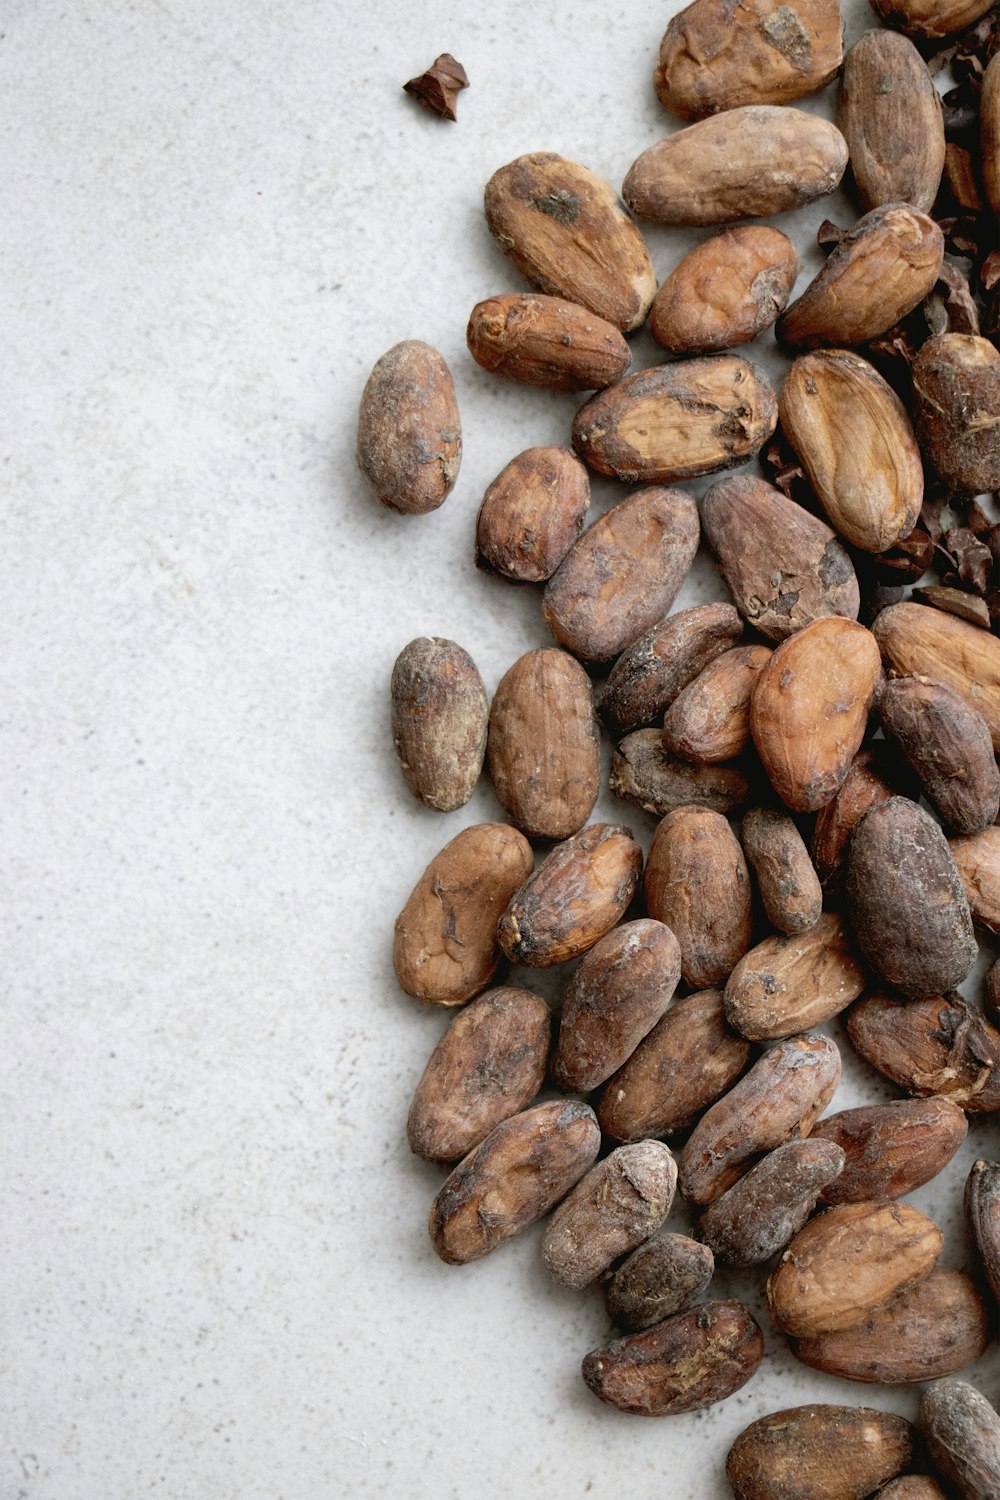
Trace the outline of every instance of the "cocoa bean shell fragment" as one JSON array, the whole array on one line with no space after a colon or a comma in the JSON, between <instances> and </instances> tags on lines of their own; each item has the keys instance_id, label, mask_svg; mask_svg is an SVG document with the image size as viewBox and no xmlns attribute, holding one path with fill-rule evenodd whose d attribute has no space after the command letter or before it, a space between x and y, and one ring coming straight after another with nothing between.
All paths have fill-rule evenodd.
<instances>
[{"instance_id":1,"label":"cocoa bean shell fragment","mask_svg":"<svg viewBox=\"0 0 1000 1500\"><path fill-rule=\"evenodd\" d=\"M877 1487L911 1464L915 1434L910 1424L899 1416L867 1408L813 1404L775 1412L758 1419L740 1433L730 1449L725 1470L738 1500L863 1500Z\"/></svg>"},{"instance_id":2,"label":"cocoa bean shell fragment","mask_svg":"<svg viewBox=\"0 0 1000 1500\"><path fill-rule=\"evenodd\" d=\"M698 1224L698 1235L710 1248L718 1261L744 1268L765 1263L784 1249L807 1221L822 1191L839 1175L845 1160L843 1151L831 1142L809 1138L784 1144L767 1154L704 1212Z\"/></svg>"},{"instance_id":3,"label":"cocoa bean shell fragment","mask_svg":"<svg viewBox=\"0 0 1000 1500\"><path fill-rule=\"evenodd\" d=\"M968 1124L962 1107L946 1098L932 1096L926 1099L907 1099L849 1109L821 1119L814 1127L809 1139L835 1142L845 1153L844 1170L822 1192L823 1201L830 1204L894 1199L907 1195L938 1175L949 1163L966 1137Z\"/></svg>"},{"instance_id":4,"label":"cocoa bean shell fragment","mask_svg":"<svg viewBox=\"0 0 1000 1500\"><path fill-rule=\"evenodd\" d=\"M588 1171L553 1214L542 1238L542 1257L546 1270L560 1283L580 1290L597 1279L613 1262L642 1243L659 1229L671 1207L676 1186L677 1168L669 1148L661 1142L649 1140L621 1146Z\"/></svg>"},{"instance_id":5,"label":"cocoa bean shell fragment","mask_svg":"<svg viewBox=\"0 0 1000 1500\"><path fill-rule=\"evenodd\" d=\"M447 639L421 636L404 647L393 667L390 686L392 735L397 757L408 788L422 803L438 811L452 811L468 803L480 774L486 747L488 701L483 681L471 657L460 645Z\"/></svg>"},{"instance_id":6,"label":"cocoa bean shell fragment","mask_svg":"<svg viewBox=\"0 0 1000 1500\"><path fill-rule=\"evenodd\" d=\"M622 1263L608 1282L605 1293L608 1312L614 1323L630 1332L640 1331L688 1309L697 1301L710 1283L714 1269L714 1258L708 1246L676 1232L662 1231L634 1250Z\"/></svg>"}]
</instances>

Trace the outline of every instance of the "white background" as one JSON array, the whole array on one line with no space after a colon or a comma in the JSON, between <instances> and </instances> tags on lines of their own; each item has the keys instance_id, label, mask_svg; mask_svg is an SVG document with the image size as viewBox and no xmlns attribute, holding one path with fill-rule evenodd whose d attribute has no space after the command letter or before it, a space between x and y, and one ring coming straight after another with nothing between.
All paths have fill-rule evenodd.
<instances>
[{"instance_id":1,"label":"white background","mask_svg":"<svg viewBox=\"0 0 1000 1500\"><path fill-rule=\"evenodd\" d=\"M915 1397L810 1376L771 1338L759 1377L722 1407L693 1417L647 1422L600 1406L581 1385L578 1362L608 1331L600 1297L547 1284L535 1232L478 1266L446 1268L429 1249L424 1217L442 1174L409 1156L403 1129L410 1093L447 1018L400 995L388 961L392 920L429 857L462 826L499 815L486 783L466 809L443 817L420 808L401 785L387 729L387 683L394 656L416 634L451 636L473 653L490 690L521 651L546 642L536 592L482 577L471 565L474 513L488 480L522 447L566 440L576 398L509 386L479 371L464 350L464 323L476 300L523 284L491 243L480 214L484 181L515 154L544 148L586 163L618 186L633 157L671 126L650 88L656 44L674 6L494 0L488 7L305 0L6 0L0 18L3 544L0 553L3 918L1 1500L320 1500L324 1497L721 1497L723 1454L738 1429L763 1412L812 1397L914 1411ZM369 497L352 460L357 403L368 369L389 345L416 336L438 346L454 370L466 433L462 476L443 510L419 519L392 516ZM471 76L454 126L423 113L399 87L448 49ZM947 1184L915 1195L948 1229L945 1263L965 1264L957 1166ZM782 224L815 270L811 236L823 216L855 217L839 195ZM696 237L652 230L647 238L661 278ZM709 563L699 561L680 603L724 595ZM630 822L647 848L653 821L605 797L598 814ZM886 1093L856 1068L837 1105ZM994 1125L977 1125L961 1161L996 1152ZM759 1278L719 1279L719 1286L760 1302ZM848 41L872 21L865 4L850 4ZM595 516L619 492L595 484ZM984 1361L981 1384L995 1398L997 1371ZM658 358L640 335L636 364Z\"/></svg>"}]
</instances>

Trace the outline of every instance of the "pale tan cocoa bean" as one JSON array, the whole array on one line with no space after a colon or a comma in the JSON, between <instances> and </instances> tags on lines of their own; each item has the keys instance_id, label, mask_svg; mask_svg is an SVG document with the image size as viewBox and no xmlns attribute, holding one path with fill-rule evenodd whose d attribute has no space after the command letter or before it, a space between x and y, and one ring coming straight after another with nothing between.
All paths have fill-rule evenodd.
<instances>
[{"instance_id":1,"label":"pale tan cocoa bean","mask_svg":"<svg viewBox=\"0 0 1000 1500\"><path fill-rule=\"evenodd\" d=\"M485 212L488 229L517 268L539 291L578 303L626 333L643 323L656 290L655 276L639 230L622 209L611 186L587 168L552 153L533 153L517 158L493 174L485 189Z\"/></svg>"},{"instance_id":2,"label":"pale tan cocoa bean","mask_svg":"<svg viewBox=\"0 0 1000 1500\"><path fill-rule=\"evenodd\" d=\"M910 534L919 514L923 493L923 472L918 445L902 402L872 365L847 349L828 349L797 357L783 385L779 405L782 426L833 527L849 542L864 552L882 553Z\"/></svg>"},{"instance_id":3,"label":"pale tan cocoa bean","mask_svg":"<svg viewBox=\"0 0 1000 1500\"><path fill-rule=\"evenodd\" d=\"M1000 1163L980 1159L975 1162L968 1175L964 1197L965 1212L973 1240L995 1300L1000 1302Z\"/></svg>"},{"instance_id":4,"label":"pale tan cocoa bean","mask_svg":"<svg viewBox=\"0 0 1000 1500\"><path fill-rule=\"evenodd\" d=\"M735 759L745 751L750 739L750 697L759 674L771 655L770 649L759 644L736 647L717 658L683 689L666 712L663 731L664 746L667 751L700 764L715 764Z\"/></svg>"},{"instance_id":5,"label":"pale tan cocoa bean","mask_svg":"<svg viewBox=\"0 0 1000 1500\"><path fill-rule=\"evenodd\" d=\"M637 730L624 738L612 756L608 785L613 794L659 817L687 805L703 806L719 813L731 813L746 803L752 791L746 763L730 765L696 765L669 754L663 747L661 730Z\"/></svg>"},{"instance_id":6,"label":"pale tan cocoa bean","mask_svg":"<svg viewBox=\"0 0 1000 1500\"><path fill-rule=\"evenodd\" d=\"M708 989L675 1002L603 1089L598 1106L599 1119L605 1132L619 1141L634 1141L650 1136L670 1135L688 1128L712 1104L733 1086L749 1063L753 1050L746 1040L733 1034L725 1024L720 991Z\"/></svg>"},{"instance_id":7,"label":"pale tan cocoa bean","mask_svg":"<svg viewBox=\"0 0 1000 1500\"><path fill-rule=\"evenodd\" d=\"M982 1012L956 992L911 1003L888 995L870 995L856 1003L847 1016L847 1029L853 1047L872 1067L912 1094L920 1096L942 1095L969 1112L992 1112L1000 1109L1000 1033L988 1023Z\"/></svg>"},{"instance_id":8,"label":"pale tan cocoa bean","mask_svg":"<svg viewBox=\"0 0 1000 1500\"><path fill-rule=\"evenodd\" d=\"M761 1331L747 1309L740 1302L709 1302L687 1313L675 1316L645 1331L622 1338L592 1351L583 1359L583 1379L596 1397L622 1411L647 1416L662 1416L700 1410L727 1398L746 1383L758 1369L764 1353Z\"/></svg>"},{"instance_id":9,"label":"pale tan cocoa bean","mask_svg":"<svg viewBox=\"0 0 1000 1500\"><path fill-rule=\"evenodd\" d=\"M586 467L567 449L552 446L529 448L510 461L487 489L477 517L476 536L476 565L485 571L491 571L518 582L540 582L551 576L580 534L590 502L590 484Z\"/></svg>"},{"instance_id":10,"label":"pale tan cocoa bean","mask_svg":"<svg viewBox=\"0 0 1000 1500\"><path fill-rule=\"evenodd\" d=\"M488 702L481 676L468 652L454 642L443 638L421 637L405 646L394 664L390 685L392 738L405 782L412 793L427 806L446 813L464 805L471 796L481 771L486 745Z\"/></svg>"},{"instance_id":11,"label":"pale tan cocoa bean","mask_svg":"<svg viewBox=\"0 0 1000 1500\"><path fill-rule=\"evenodd\" d=\"M671 929L658 921L641 919L615 927L586 954L570 980L563 1000L558 1043L552 1062L552 1075L557 1087L569 1091L587 1092L597 1087L626 1062L641 1041L666 1012L680 977L680 948Z\"/></svg>"},{"instance_id":12,"label":"pale tan cocoa bean","mask_svg":"<svg viewBox=\"0 0 1000 1500\"><path fill-rule=\"evenodd\" d=\"M759 1157L787 1141L806 1137L835 1091L840 1078L840 1056L836 1045L825 1037L809 1034L782 1041L758 1060L747 1075L705 1113L692 1132L679 1160L679 1183L685 1199L706 1206L728 1189Z\"/></svg>"},{"instance_id":13,"label":"pale tan cocoa bean","mask_svg":"<svg viewBox=\"0 0 1000 1500\"><path fill-rule=\"evenodd\" d=\"M512 962L537 967L552 965L581 955L596 944L624 915L639 885L642 871L642 851L627 827L598 822L557 846L510 900L498 923L497 935L502 950Z\"/></svg>"},{"instance_id":14,"label":"pale tan cocoa bean","mask_svg":"<svg viewBox=\"0 0 1000 1500\"><path fill-rule=\"evenodd\" d=\"M878 1491L875 1500L947 1500L944 1492L935 1480L925 1475L906 1475L892 1481Z\"/></svg>"},{"instance_id":15,"label":"pale tan cocoa bean","mask_svg":"<svg viewBox=\"0 0 1000 1500\"><path fill-rule=\"evenodd\" d=\"M688 1309L696 1303L711 1281L714 1269L714 1258L708 1246L678 1233L661 1232L634 1250L618 1268L607 1284L605 1294L608 1311L613 1323L631 1332L640 1331Z\"/></svg>"},{"instance_id":16,"label":"pale tan cocoa bean","mask_svg":"<svg viewBox=\"0 0 1000 1500\"><path fill-rule=\"evenodd\" d=\"M890 31L872 30L866 32L846 53L839 91L837 122L849 145L852 175L863 209L905 202L926 213L933 209L945 161L945 135L941 100L927 66L911 40Z\"/></svg>"},{"instance_id":17,"label":"pale tan cocoa bean","mask_svg":"<svg viewBox=\"0 0 1000 1500\"><path fill-rule=\"evenodd\" d=\"M558 390L581 391L602 388L622 378L631 364L631 352L618 327L574 302L557 297L526 294L501 294L478 303L472 310L467 329L468 349L478 364L491 372L519 382Z\"/></svg>"},{"instance_id":18,"label":"pale tan cocoa bean","mask_svg":"<svg viewBox=\"0 0 1000 1500\"><path fill-rule=\"evenodd\" d=\"M773 808L757 807L744 814L741 831L743 846L756 880L758 890L768 921L781 932L789 936L808 932L820 919L822 908L822 888L802 836L791 817ZM807 1025L818 1024L810 1020Z\"/></svg>"},{"instance_id":19,"label":"pale tan cocoa bean","mask_svg":"<svg viewBox=\"0 0 1000 1500\"><path fill-rule=\"evenodd\" d=\"M794 1035L833 1018L859 997L865 985L865 975L849 933L839 915L826 912L808 931L792 936L771 936L749 950L734 968L725 986L724 1001L727 1022L734 1030L754 1041L773 1040Z\"/></svg>"},{"instance_id":20,"label":"pale tan cocoa bean","mask_svg":"<svg viewBox=\"0 0 1000 1500\"><path fill-rule=\"evenodd\" d=\"M677 1167L669 1148L660 1141L648 1140L619 1147L590 1170L552 1215L542 1240L542 1257L546 1270L560 1283L580 1290L593 1282L617 1259L637 1247L659 1229L669 1211L676 1190Z\"/></svg>"},{"instance_id":21,"label":"pale tan cocoa bean","mask_svg":"<svg viewBox=\"0 0 1000 1500\"><path fill-rule=\"evenodd\" d=\"M786 104L821 89L835 77L842 57L842 22L838 0L749 0L735 10L723 0L695 0L669 22L660 47L654 82L661 104L682 118L691 119L751 104Z\"/></svg>"},{"instance_id":22,"label":"pale tan cocoa bean","mask_svg":"<svg viewBox=\"0 0 1000 1500\"><path fill-rule=\"evenodd\" d=\"M486 987L500 963L496 925L510 900L532 871L532 852L527 840L515 830L504 824L479 824L461 831L436 854L421 877L396 920L393 947L393 964L400 987L409 995L433 1005L460 1005Z\"/></svg>"},{"instance_id":23,"label":"pale tan cocoa bean","mask_svg":"<svg viewBox=\"0 0 1000 1500\"><path fill-rule=\"evenodd\" d=\"M1000 1418L988 1399L967 1382L949 1379L930 1387L923 1395L920 1406L919 1423L933 1463L942 1477L965 1500L991 1500L1000 1493Z\"/></svg>"},{"instance_id":24,"label":"pale tan cocoa bean","mask_svg":"<svg viewBox=\"0 0 1000 1500\"><path fill-rule=\"evenodd\" d=\"M500 1122L530 1105L544 1083L551 1036L551 1018L545 1002L528 991L512 987L499 987L480 996L458 1014L433 1051L414 1094L407 1121L407 1135L411 1150L430 1161L458 1161L478 1145Z\"/></svg>"},{"instance_id":25,"label":"pale tan cocoa bean","mask_svg":"<svg viewBox=\"0 0 1000 1500\"><path fill-rule=\"evenodd\" d=\"M814 1217L794 1238L767 1283L768 1305L777 1327L788 1336L807 1338L852 1328L892 1298L914 1286L931 1271L943 1248L943 1236L937 1225L918 1210L907 1204L843 1203Z\"/></svg>"},{"instance_id":26,"label":"pale tan cocoa bean","mask_svg":"<svg viewBox=\"0 0 1000 1500\"><path fill-rule=\"evenodd\" d=\"M698 1234L711 1248L717 1260L741 1267L762 1264L784 1249L807 1221L823 1188L836 1178L844 1164L844 1152L831 1142L808 1139L779 1145L710 1205L699 1221Z\"/></svg>"},{"instance_id":27,"label":"pale tan cocoa bean","mask_svg":"<svg viewBox=\"0 0 1000 1500\"><path fill-rule=\"evenodd\" d=\"M503 1121L453 1170L430 1207L429 1231L434 1250L449 1264L462 1264L482 1258L527 1228L559 1202L592 1165L600 1146L600 1130L592 1110L580 1101L549 1101Z\"/></svg>"},{"instance_id":28,"label":"pale tan cocoa bean","mask_svg":"<svg viewBox=\"0 0 1000 1500\"><path fill-rule=\"evenodd\" d=\"M881 611L874 622L873 632L891 675L922 675L954 687L987 721L995 751L1000 751L1000 639L977 627L944 612L904 601Z\"/></svg>"},{"instance_id":29,"label":"pale tan cocoa bean","mask_svg":"<svg viewBox=\"0 0 1000 1500\"><path fill-rule=\"evenodd\" d=\"M1000 775L994 755L990 732L983 717L952 686L923 677L900 677L887 682L880 696L879 711L885 733L899 747L920 782L921 788L947 825L960 834L973 835L988 829L1000 811Z\"/></svg>"},{"instance_id":30,"label":"pale tan cocoa bean","mask_svg":"<svg viewBox=\"0 0 1000 1500\"><path fill-rule=\"evenodd\" d=\"M740 474L714 484L702 501L702 523L705 535L741 613L763 636L778 643L820 617L838 614L856 620L860 599L857 576L846 549L831 528L762 479Z\"/></svg>"},{"instance_id":31,"label":"pale tan cocoa bean","mask_svg":"<svg viewBox=\"0 0 1000 1500\"><path fill-rule=\"evenodd\" d=\"M424 514L439 507L453 488L458 475L462 451L460 418L451 374L441 354L420 340L408 340L394 346L378 360L368 379L361 400L357 436L357 464L381 504L402 514Z\"/></svg>"},{"instance_id":32,"label":"pale tan cocoa bean","mask_svg":"<svg viewBox=\"0 0 1000 1500\"><path fill-rule=\"evenodd\" d=\"M1000 932L1000 827L992 826L975 835L950 840L949 844L974 920L995 933Z\"/></svg>"},{"instance_id":33,"label":"pale tan cocoa bean","mask_svg":"<svg viewBox=\"0 0 1000 1500\"><path fill-rule=\"evenodd\" d=\"M691 607L658 622L629 646L611 669L598 709L616 737L652 723L677 694L719 655L738 643L743 633L742 623L733 605L718 603Z\"/></svg>"},{"instance_id":34,"label":"pale tan cocoa bean","mask_svg":"<svg viewBox=\"0 0 1000 1500\"><path fill-rule=\"evenodd\" d=\"M771 383L759 368L737 355L725 354L662 365L627 376L618 385L597 393L579 409L573 424L573 447L594 471L633 483L671 483L735 467L757 454L777 424L777 402Z\"/></svg>"},{"instance_id":35,"label":"pale tan cocoa bean","mask_svg":"<svg viewBox=\"0 0 1000 1500\"><path fill-rule=\"evenodd\" d=\"M964 1111L950 1099L932 1096L926 1099L908 1099L845 1110L820 1120L814 1127L809 1139L833 1141L845 1152L845 1168L822 1194L823 1201L832 1204L901 1198L936 1177L953 1157L966 1137L968 1126Z\"/></svg>"},{"instance_id":36,"label":"pale tan cocoa bean","mask_svg":"<svg viewBox=\"0 0 1000 1500\"><path fill-rule=\"evenodd\" d=\"M490 773L498 799L519 828L532 838L562 839L582 828L595 805L600 783L600 738L589 677L569 653L550 647L527 652L507 670L495 693L489 716L487 752Z\"/></svg>"},{"instance_id":37,"label":"pale tan cocoa bean","mask_svg":"<svg viewBox=\"0 0 1000 1500\"><path fill-rule=\"evenodd\" d=\"M920 349L912 367L915 429L923 455L950 490L965 497L1000 489L1000 353L988 339L964 333L948 332L931 337Z\"/></svg>"},{"instance_id":38,"label":"pale tan cocoa bean","mask_svg":"<svg viewBox=\"0 0 1000 1500\"><path fill-rule=\"evenodd\" d=\"M808 1405L770 1413L743 1430L732 1445L726 1463L726 1472L738 1500L863 1500L877 1486L909 1466L913 1455L914 1431L902 1417L870 1409L830 1405Z\"/></svg>"},{"instance_id":39,"label":"pale tan cocoa bean","mask_svg":"<svg viewBox=\"0 0 1000 1500\"><path fill-rule=\"evenodd\" d=\"M707 988L726 976L750 945L752 934L752 895L749 876L742 850L725 817L706 808L682 807L667 815L658 826L651 848L645 874L645 895L648 912L671 929L680 945L681 973L691 988Z\"/></svg>"},{"instance_id":40,"label":"pale tan cocoa bean","mask_svg":"<svg viewBox=\"0 0 1000 1500\"><path fill-rule=\"evenodd\" d=\"M661 345L676 356L718 353L748 343L772 326L786 305L799 270L797 254L788 237L772 228L751 225L731 227L688 253L660 286L650 312L650 330Z\"/></svg>"},{"instance_id":41,"label":"pale tan cocoa bean","mask_svg":"<svg viewBox=\"0 0 1000 1500\"><path fill-rule=\"evenodd\" d=\"M542 618L558 643L585 661L608 661L617 656L668 613L697 553L700 530L697 506L690 496L680 489L644 488L613 507L583 532L546 585L542 603Z\"/></svg>"},{"instance_id":42,"label":"pale tan cocoa bean","mask_svg":"<svg viewBox=\"0 0 1000 1500\"><path fill-rule=\"evenodd\" d=\"M869 712L881 674L880 654L872 634L855 621L832 616L815 621L779 645L757 679L751 702L751 733L761 761L779 797L794 811L816 811L832 799L842 786L866 730Z\"/></svg>"},{"instance_id":43,"label":"pale tan cocoa bean","mask_svg":"<svg viewBox=\"0 0 1000 1500\"><path fill-rule=\"evenodd\" d=\"M650 146L634 161L623 183L622 198L638 218L668 225L712 225L749 217L769 216L803 206L837 188L848 162L847 143L833 124L800 110L761 105L734 108L696 123Z\"/></svg>"}]
</instances>

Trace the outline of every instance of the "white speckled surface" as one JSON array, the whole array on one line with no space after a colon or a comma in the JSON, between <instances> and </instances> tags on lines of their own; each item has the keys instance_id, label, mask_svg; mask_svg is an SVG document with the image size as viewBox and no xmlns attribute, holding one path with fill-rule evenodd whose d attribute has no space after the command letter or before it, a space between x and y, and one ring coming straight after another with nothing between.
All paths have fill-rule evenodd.
<instances>
[{"instance_id":1,"label":"white speckled surface","mask_svg":"<svg viewBox=\"0 0 1000 1500\"><path fill-rule=\"evenodd\" d=\"M441 1174L410 1157L402 1130L411 1091L446 1019L400 996L388 960L392 919L429 856L462 826L497 814L486 784L458 814L425 812L403 790L387 733L386 684L396 652L420 632L454 637L474 654L490 690L520 651L545 642L536 593L484 578L471 567L473 517L485 485L519 448L565 438L576 398L511 387L480 372L464 351L465 317L482 295L519 287L481 222L481 187L495 167L526 150L555 149L619 183L633 157L667 127L648 80L669 5L372 3L366 7L262 0L7 0L0 22L4 540L0 555L4 895L3 1162L0 1496L5 1500L316 1500L320 1497L628 1496L717 1500L727 1442L753 1416L810 1397L914 1410L913 1392L870 1390L808 1375L773 1341L759 1378L721 1408L691 1418L646 1423L601 1407L581 1385L578 1361L607 1331L600 1297L549 1285L538 1262L538 1231L476 1267L446 1268L431 1252L423 1222ZM437 344L456 372L466 453L458 488L439 513L405 520L376 507L353 466L354 419L364 377L379 353L406 336ZM399 85L448 49L471 75L455 126L423 114ZM958 1170L914 1199L943 1218L949 1264L966 1261ZM840 196L799 217L793 232L809 267L816 223L852 213ZM661 276L695 237L654 231L647 236ZM722 595L710 566L700 562L681 602ZM978 1124L961 1159L996 1153L995 1124ZM631 822L647 846L653 821L604 798L598 811ZM870 22L866 5L850 0L849 40ZM987 1360L975 1377L996 1398L1000 1372ZM837 1106L862 1097L853 1068ZM596 514L616 491L595 485ZM655 358L642 335L636 363Z\"/></svg>"}]
</instances>

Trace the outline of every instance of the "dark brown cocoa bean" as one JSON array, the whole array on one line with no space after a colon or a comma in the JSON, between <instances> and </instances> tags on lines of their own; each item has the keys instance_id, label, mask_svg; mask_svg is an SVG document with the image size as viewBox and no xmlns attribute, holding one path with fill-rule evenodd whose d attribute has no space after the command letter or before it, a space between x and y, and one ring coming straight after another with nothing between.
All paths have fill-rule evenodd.
<instances>
[{"instance_id":1,"label":"dark brown cocoa bean","mask_svg":"<svg viewBox=\"0 0 1000 1500\"><path fill-rule=\"evenodd\" d=\"M773 808L757 807L744 814L741 832L743 846L756 879L758 891L768 919L781 933L791 935L808 932L820 919L822 908L822 888L803 839L791 817Z\"/></svg>"},{"instance_id":2,"label":"dark brown cocoa bean","mask_svg":"<svg viewBox=\"0 0 1000 1500\"><path fill-rule=\"evenodd\" d=\"M994 1297L1000 1303L1000 1164L979 1159L975 1162L967 1179L964 1198L965 1210L974 1243Z\"/></svg>"},{"instance_id":3,"label":"dark brown cocoa bean","mask_svg":"<svg viewBox=\"0 0 1000 1500\"><path fill-rule=\"evenodd\" d=\"M628 647L611 669L599 706L600 712L616 737L652 723L685 686L712 661L739 642L744 628L736 611L730 604L710 604L691 607L658 622Z\"/></svg>"},{"instance_id":4,"label":"dark brown cocoa bean","mask_svg":"<svg viewBox=\"0 0 1000 1500\"><path fill-rule=\"evenodd\" d=\"M963 1500L991 1500L1000 1493L1000 1418L986 1397L966 1382L949 1378L933 1386L924 1393L920 1403L919 1423L933 1463L946 1482L954 1487Z\"/></svg>"},{"instance_id":5,"label":"dark brown cocoa bean","mask_svg":"<svg viewBox=\"0 0 1000 1500\"><path fill-rule=\"evenodd\" d=\"M666 712L663 730L664 747L671 753L700 764L718 764L736 759L746 750L750 740L750 698L759 674L771 656L770 648L752 644L736 647L717 658L683 689Z\"/></svg>"},{"instance_id":6,"label":"dark brown cocoa bean","mask_svg":"<svg viewBox=\"0 0 1000 1500\"><path fill-rule=\"evenodd\" d=\"M898 744L926 795L946 823L959 834L976 834L992 825L1000 811L1000 775L994 755L990 732L983 717L953 687L922 677L898 677L886 683L878 704L884 731Z\"/></svg>"},{"instance_id":7,"label":"dark brown cocoa bean","mask_svg":"<svg viewBox=\"0 0 1000 1500\"><path fill-rule=\"evenodd\" d=\"M678 1233L661 1232L635 1249L619 1267L607 1285L605 1294L608 1311L614 1323L631 1332L640 1331L688 1309L696 1302L710 1283L714 1269L714 1258L708 1246Z\"/></svg>"},{"instance_id":8,"label":"dark brown cocoa bean","mask_svg":"<svg viewBox=\"0 0 1000 1500\"><path fill-rule=\"evenodd\" d=\"M564 1285L580 1289L592 1283L617 1259L634 1249L658 1230L669 1212L676 1188L677 1168L669 1148L660 1141L648 1140L618 1147L586 1174L552 1215L542 1240L542 1259L548 1273Z\"/></svg>"},{"instance_id":9,"label":"dark brown cocoa bean","mask_svg":"<svg viewBox=\"0 0 1000 1500\"><path fill-rule=\"evenodd\" d=\"M661 818L679 808L690 805L706 807L718 813L732 813L748 801L752 790L745 762L731 765L697 765L670 754L664 748L660 729L637 730L624 738L612 756L609 778L609 789L617 796Z\"/></svg>"},{"instance_id":10,"label":"dark brown cocoa bean","mask_svg":"<svg viewBox=\"0 0 1000 1500\"><path fill-rule=\"evenodd\" d=\"M989 1024L983 1014L956 992L910 1003L887 995L870 995L856 1003L847 1016L847 1030L854 1049L874 1068L915 1096L943 1095L969 1112L991 1112L1000 1109L1000 1034Z\"/></svg>"},{"instance_id":11,"label":"dark brown cocoa bean","mask_svg":"<svg viewBox=\"0 0 1000 1500\"><path fill-rule=\"evenodd\" d=\"M834 1142L845 1152L845 1168L822 1194L823 1201L830 1204L901 1198L936 1177L952 1159L966 1137L968 1126L964 1111L950 1099L932 1096L926 1099L909 1099L845 1110L820 1120L813 1128L810 1139Z\"/></svg>"},{"instance_id":12,"label":"dark brown cocoa bean","mask_svg":"<svg viewBox=\"0 0 1000 1500\"><path fill-rule=\"evenodd\" d=\"M807 1221L823 1189L835 1179L844 1165L844 1152L831 1142L810 1139L788 1142L766 1155L707 1209L699 1221L698 1232L719 1261L741 1267L762 1264L784 1249Z\"/></svg>"},{"instance_id":13,"label":"dark brown cocoa bean","mask_svg":"<svg viewBox=\"0 0 1000 1500\"><path fill-rule=\"evenodd\" d=\"M876 1487L910 1464L915 1436L909 1423L899 1416L870 1409L828 1405L809 1405L772 1413L755 1421L737 1437L727 1457L726 1472L738 1500L863 1500Z\"/></svg>"}]
</instances>

